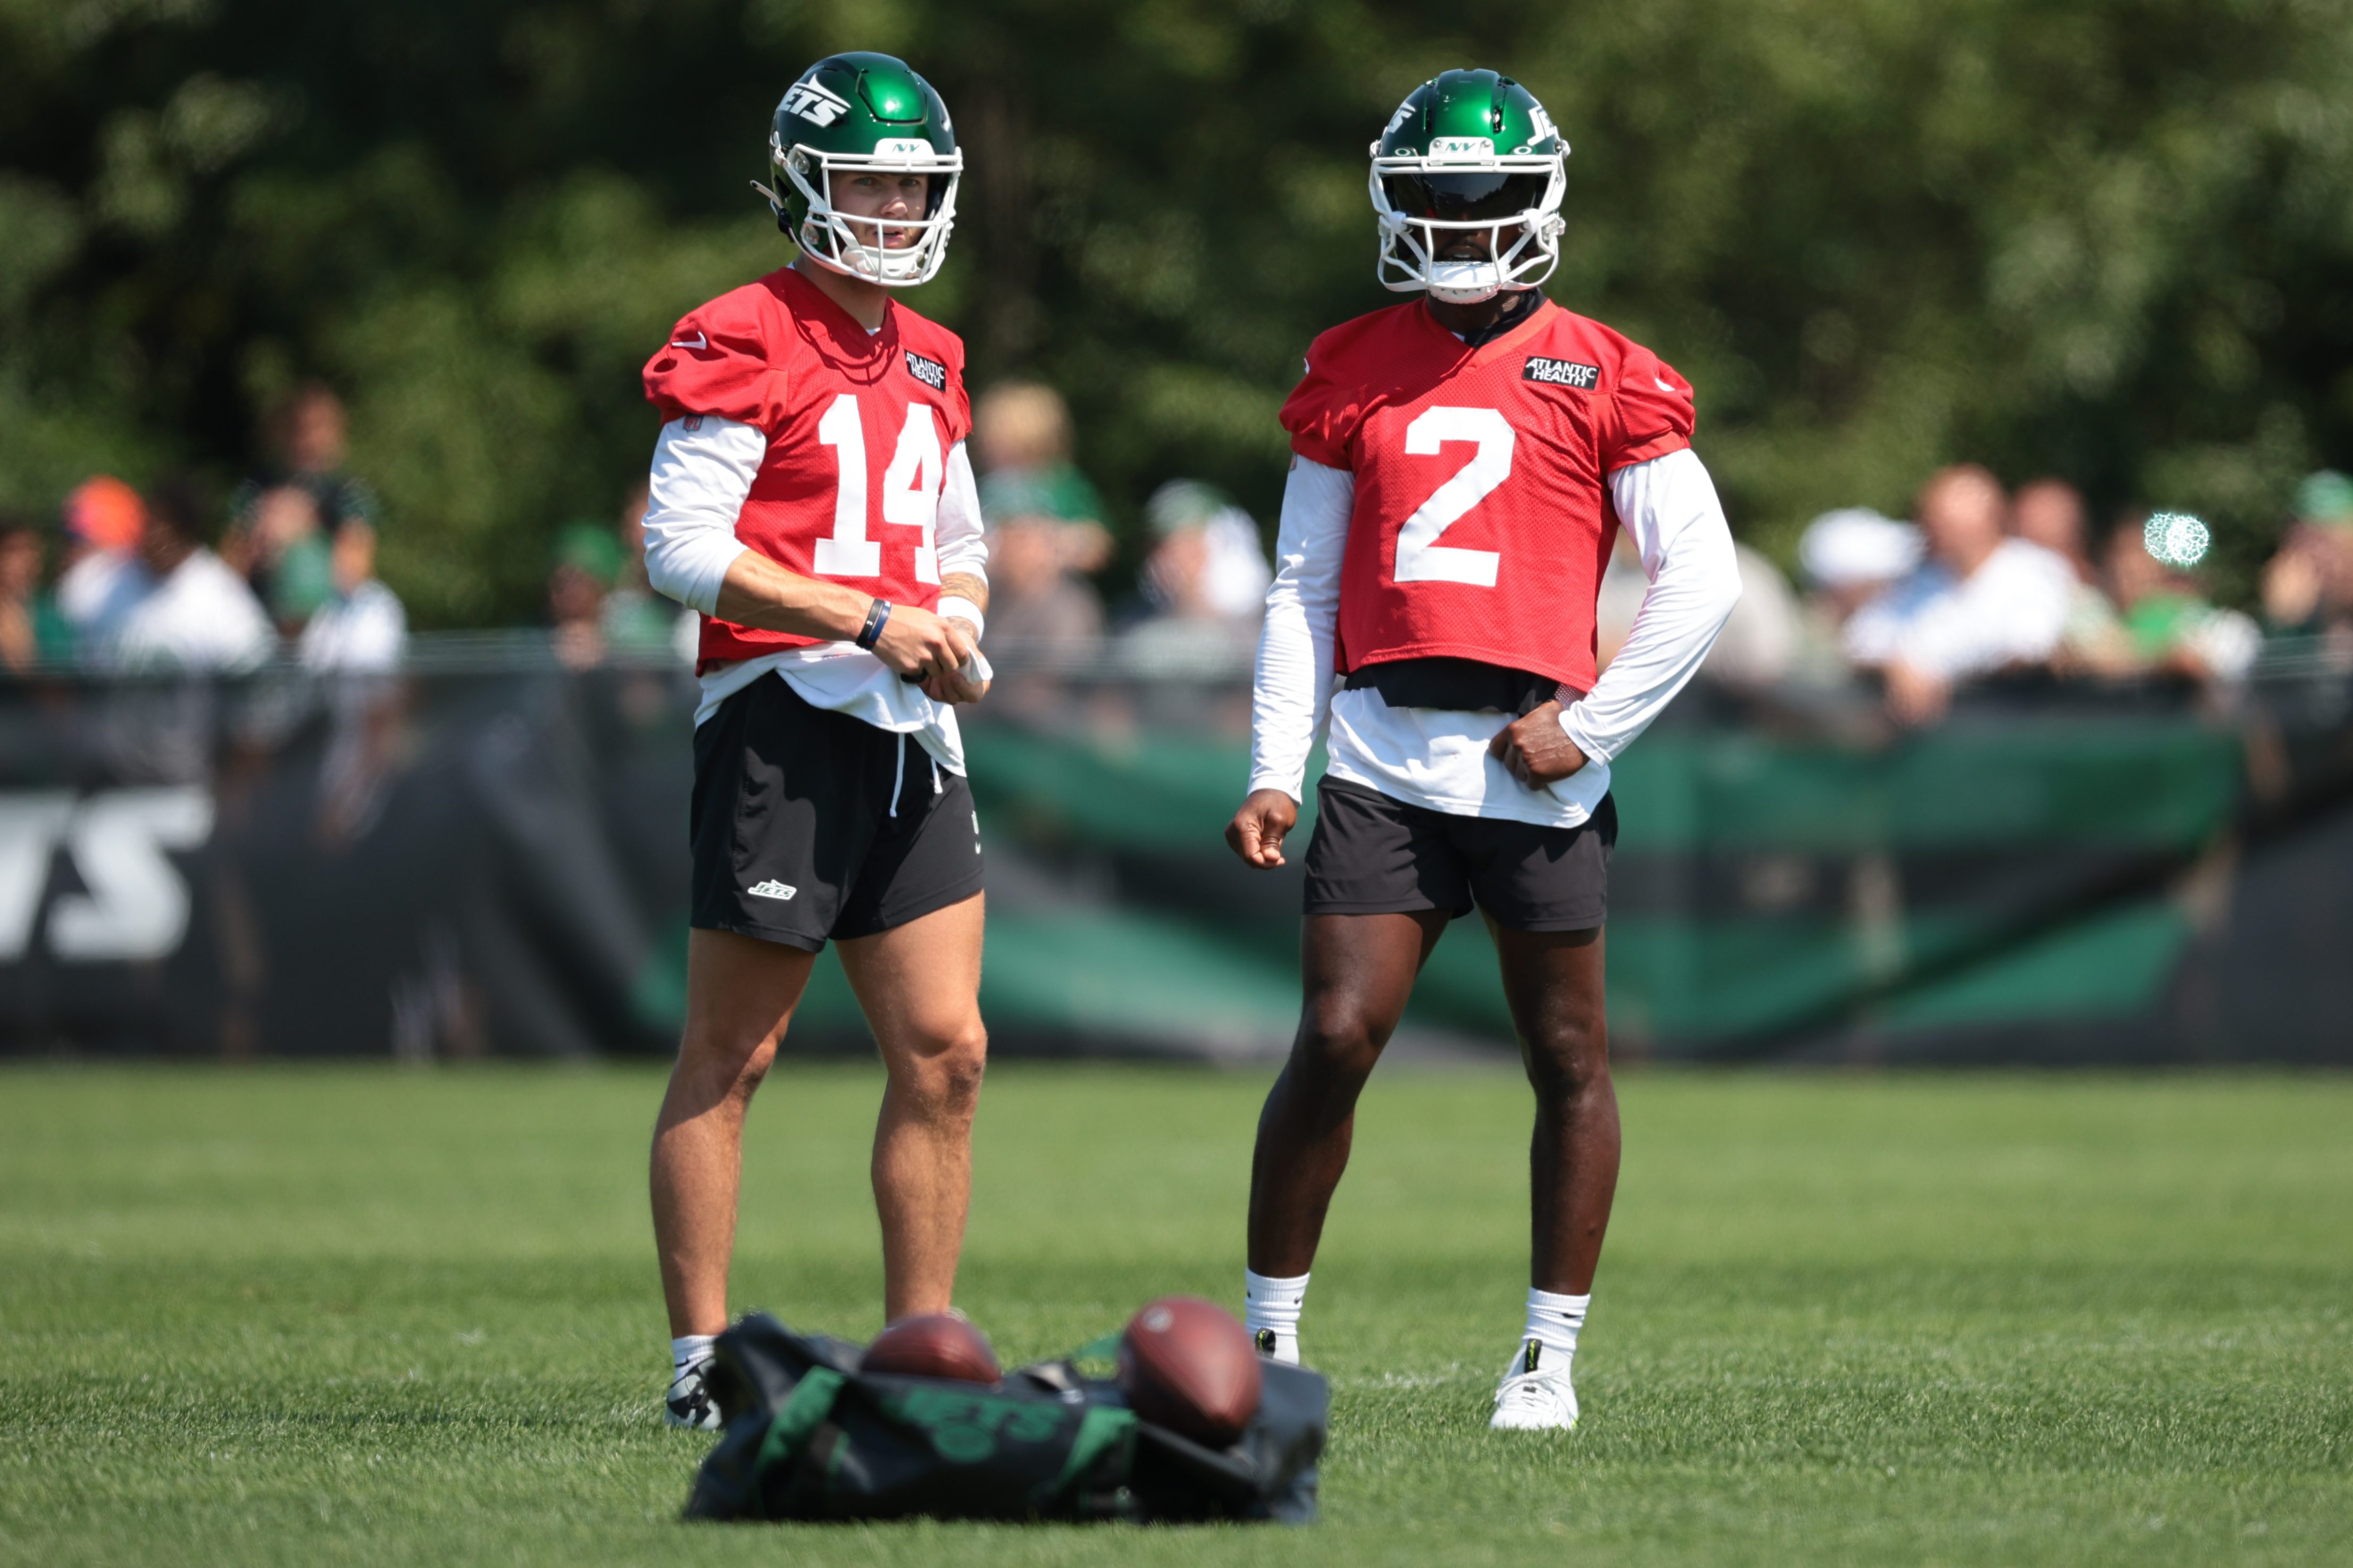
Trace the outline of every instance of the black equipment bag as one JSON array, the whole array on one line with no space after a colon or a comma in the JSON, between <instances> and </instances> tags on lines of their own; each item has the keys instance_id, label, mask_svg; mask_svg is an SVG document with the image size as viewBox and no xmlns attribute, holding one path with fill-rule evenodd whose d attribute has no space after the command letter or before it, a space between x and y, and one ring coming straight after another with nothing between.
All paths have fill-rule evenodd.
<instances>
[{"instance_id":1,"label":"black equipment bag","mask_svg":"<svg viewBox=\"0 0 2353 1568\"><path fill-rule=\"evenodd\" d=\"M726 1431L700 1470L683 1514L690 1520L846 1521L924 1516L944 1519L1313 1521L1330 1394L1324 1377L1304 1369L1266 1363L1261 1406L1236 1444L1216 1451L1136 1417L1114 1382L1082 1376L1069 1360L1020 1368L997 1385L858 1371L861 1346L823 1335L798 1335L767 1314L750 1314L716 1340L711 1384Z\"/></svg>"}]
</instances>

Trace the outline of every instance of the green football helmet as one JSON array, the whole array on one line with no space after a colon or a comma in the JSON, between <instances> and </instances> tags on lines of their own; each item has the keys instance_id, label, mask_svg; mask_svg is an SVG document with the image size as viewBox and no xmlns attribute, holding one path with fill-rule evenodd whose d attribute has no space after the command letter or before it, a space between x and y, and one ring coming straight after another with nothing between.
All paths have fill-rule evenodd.
<instances>
[{"instance_id":1,"label":"green football helmet","mask_svg":"<svg viewBox=\"0 0 2353 1568\"><path fill-rule=\"evenodd\" d=\"M846 275L890 287L910 287L928 281L940 270L954 222L955 193L963 164L946 107L933 88L902 60L881 53L836 54L814 64L789 88L775 111L769 149L775 184L752 184L769 202L779 226L812 259ZM830 202L832 175L840 172L921 173L930 175L926 209L922 217L853 220L870 237L862 240ZM913 231L914 243L898 247L883 244L883 231Z\"/></svg>"},{"instance_id":2,"label":"green football helmet","mask_svg":"<svg viewBox=\"0 0 2353 1568\"><path fill-rule=\"evenodd\" d=\"M1535 289L1557 266L1567 145L1537 100L1522 85L1490 69L1458 69L1446 72L1413 89L1372 146L1369 187L1379 226L1378 281L1395 292L1427 291L1438 300L1477 303L1503 290ZM1476 259L1444 255L1461 234L1482 232L1489 237L1488 254Z\"/></svg>"}]
</instances>

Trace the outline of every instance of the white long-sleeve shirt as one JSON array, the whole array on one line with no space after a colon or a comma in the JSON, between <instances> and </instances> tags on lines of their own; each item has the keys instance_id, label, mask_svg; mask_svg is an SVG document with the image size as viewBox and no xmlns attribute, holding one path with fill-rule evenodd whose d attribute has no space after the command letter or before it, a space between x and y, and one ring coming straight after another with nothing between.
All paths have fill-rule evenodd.
<instances>
[{"instance_id":1,"label":"white long-sleeve shirt","mask_svg":"<svg viewBox=\"0 0 2353 1568\"><path fill-rule=\"evenodd\" d=\"M708 416L664 424L653 456L644 530L647 577L652 588L705 615L713 615L727 571L746 547L734 534L738 516L767 453L767 437L754 425ZM958 774L965 771L954 707L934 700L891 670L877 655L845 640L801 647L712 667L701 675L702 699L694 720L698 726L733 694L773 671L811 706L846 713L888 731L913 733L939 764ZM941 576L960 573L986 579L986 547L974 474L963 442L949 452L935 521L934 541ZM983 624L981 613L971 602L950 595L940 601L938 612Z\"/></svg>"},{"instance_id":2,"label":"white long-sleeve shirt","mask_svg":"<svg viewBox=\"0 0 2353 1568\"><path fill-rule=\"evenodd\" d=\"M1938 560L1927 560L1856 613L1843 634L1846 653L1857 664L1874 668L1899 661L1943 680L1959 680L2020 663L2040 663L2055 653L2063 637L2077 582L2066 561L2054 552L2023 540L2009 538L1964 579Z\"/></svg>"},{"instance_id":3,"label":"white long-sleeve shirt","mask_svg":"<svg viewBox=\"0 0 2353 1568\"><path fill-rule=\"evenodd\" d=\"M1535 790L1521 784L1486 749L1512 715L1389 707L1377 689L1335 690L1334 649L1343 560L1354 500L1354 475L1299 458L1292 468L1279 528L1275 582L1269 592L1255 676L1250 791L1272 787L1300 799L1310 751L1329 725L1328 773L1438 812L1567 827L1585 823L1609 788L1610 765L1699 668L1740 594L1734 542L1711 480L1696 455L1685 449L1619 469L1609 477L1616 512L1637 543L1650 587L1625 645L1589 692L1563 711L1562 725L1588 763L1567 779Z\"/></svg>"}]
</instances>

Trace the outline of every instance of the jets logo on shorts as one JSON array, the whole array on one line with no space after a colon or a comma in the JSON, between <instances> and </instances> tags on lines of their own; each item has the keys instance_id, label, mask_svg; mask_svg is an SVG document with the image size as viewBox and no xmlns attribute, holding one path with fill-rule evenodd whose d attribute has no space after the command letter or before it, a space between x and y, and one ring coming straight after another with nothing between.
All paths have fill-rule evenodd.
<instances>
[{"instance_id":1,"label":"jets logo on shorts","mask_svg":"<svg viewBox=\"0 0 2353 1568\"><path fill-rule=\"evenodd\" d=\"M788 901L797 895L797 889L772 879L762 881L745 889L746 895Z\"/></svg>"},{"instance_id":2,"label":"jets logo on shorts","mask_svg":"<svg viewBox=\"0 0 2353 1568\"><path fill-rule=\"evenodd\" d=\"M1580 390L1592 390L1598 385L1599 367L1593 364L1530 355L1524 367L1524 380Z\"/></svg>"},{"instance_id":3,"label":"jets logo on shorts","mask_svg":"<svg viewBox=\"0 0 2353 1568\"><path fill-rule=\"evenodd\" d=\"M814 80L797 82L788 91L782 106L784 112L805 120L820 128L829 127L849 109L848 101Z\"/></svg>"},{"instance_id":4,"label":"jets logo on shorts","mask_svg":"<svg viewBox=\"0 0 2353 1568\"><path fill-rule=\"evenodd\" d=\"M945 392L947 371L944 363L916 353L910 349L904 354L908 370L914 378L936 391Z\"/></svg>"}]
</instances>

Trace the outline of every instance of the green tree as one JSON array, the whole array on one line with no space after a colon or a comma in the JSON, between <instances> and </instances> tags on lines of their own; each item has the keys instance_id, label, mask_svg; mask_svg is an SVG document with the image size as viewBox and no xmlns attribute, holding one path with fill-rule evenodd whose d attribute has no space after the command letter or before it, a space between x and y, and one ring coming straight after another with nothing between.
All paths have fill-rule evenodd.
<instances>
[{"instance_id":1,"label":"green tree","mask_svg":"<svg viewBox=\"0 0 2353 1568\"><path fill-rule=\"evenodd\" d=\"M1086 463L1126 521L1150 486L1179 472L1220 480L1271 515L1284 447L1272 416L1316 331L1392 300L1374 284L1364 149L1398 98L1445 65L1495 63L1543 96L1571 142L1570 238L1553 296L1646 340L1700 387L1703 447L1744 533L1778 551L1822 507L1862 501L1897 510L1936 462L1979 457L2013 479L2060 472L2109 508L2137 500L2196 508L2218 524L2227 585L2242 594L2297 473L2353 448L2353 12L2321 0L1668 0L1641 7L1422 6L1357 0L899 1L365 0L313 7L276 0L0 0L0 500L45 509L87 472L191 467L226 481L250 461L256 413L299 376L322 374L352 399L356 463L386 498L385 571L424 625L480 624L535 614L550 537L565 517L609 512L641 470L652 431L636 371L677 314L790 256L744 181L762 172L765 119L784 84L822 51L860 46L902 53L948 98L971 165L948 271L914 301L969 336L976 378L1036 373L1072 396Z\"/></svg>"}]
</instances>

